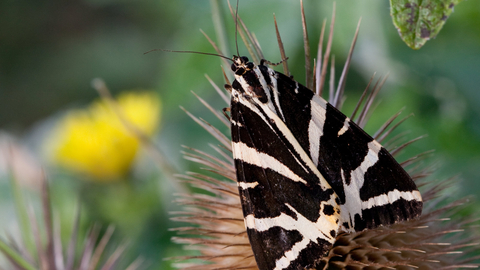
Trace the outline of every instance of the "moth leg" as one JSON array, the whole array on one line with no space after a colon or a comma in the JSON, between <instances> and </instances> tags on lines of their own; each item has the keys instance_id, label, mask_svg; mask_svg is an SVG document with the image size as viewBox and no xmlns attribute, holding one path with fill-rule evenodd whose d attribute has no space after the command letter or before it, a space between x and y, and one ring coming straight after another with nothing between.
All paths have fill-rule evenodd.
<instances>
[{"instance_id":1,"label":"moth leg","mask_svg":"<svg viewBox=\"0 0 480 270\"><path fill-rule=\"evenodd\" d=\"M229 84L225 84L224 87L229 93L233 93L232 92L233 87Z\"/></svg>"},{"instance_id":2,"label":"moth leg","mask_svg":"<svg viewBox=\"0 0 480 270\"><path fill-rule=\"evenodd\" d=\"M230 107L226 107L228 108L223 108L222 111L224 115L228 120L230 123L231 119L230 116L226 113L231 111Z\"/></svg>"},{"instance_id":3,"label":"moth leg","mask_svg":"<svg viewBox=\"0 0 480 270\"><path fill-rule=\"evenodd\" d=\"M265 59L261 59L260 64L261 65L266 65L264 64L275 66L282 64L283 62L288 60L289 59L287 56L286 58L281 60L280 62L276 63L271 62Z\"/></svg>"}]
</instances>

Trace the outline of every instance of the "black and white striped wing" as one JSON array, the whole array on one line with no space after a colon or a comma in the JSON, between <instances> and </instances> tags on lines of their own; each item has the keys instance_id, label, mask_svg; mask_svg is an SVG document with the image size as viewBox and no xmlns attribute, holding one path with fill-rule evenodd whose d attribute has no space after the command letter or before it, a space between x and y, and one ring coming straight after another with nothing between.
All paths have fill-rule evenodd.
<instances>
[{"instance_id":1,"label":"black and white striped wing","mask_svg":"<svg viewBox=\"0 0 480 270\"><path fill-rule=\"evenodd\" d=\"M270 108L255 97L247 97L242 94L241 86L236 80L233 84L231 107L232 137L232 146L241 201L248 235L259 269L302 269L313 266L332 246L339 228L340 210L337 196L284 123Z\"/></svg>"},{"instance_id":2,"label":"black and white striped wing","mask_svg":"<svg viewBox=\"0 0 480 270\"><path fill-rule=\"evenodd\" d=\"M339 198L342 212L342 229L346 231L360 231L366 228L374 228L380 225L388 225L399 221L411 219L420 215L423 205L420 193L412 179L388 152L388 151L341 112L310 90L288 77L263 66L259 66L264 78L268 75L267 84L271 85L271 89L277 89L278 93L272 96L276 98L271 101L278 110L278 114L321 173L332 187Z\"/></svg>"},{"instance_id":3,"label":"black and white striped wing","mask_svg":"<svg viewBox=\"0 0 480 270\"><path fill-rule=\"evenodd\" d=\"M231 115L232 129L232 147L245 222L250 241L258 266L261 270L302 269L313 267L330 248L339 230L351 232L393 223L414 218L420 215L423 203L415 184L406 172L382 146L347 117L327 102L294 80L263 65L256 66L245 57L234 57L232 67L236 78L232 85Z\"/></svg>"}]
</instances>

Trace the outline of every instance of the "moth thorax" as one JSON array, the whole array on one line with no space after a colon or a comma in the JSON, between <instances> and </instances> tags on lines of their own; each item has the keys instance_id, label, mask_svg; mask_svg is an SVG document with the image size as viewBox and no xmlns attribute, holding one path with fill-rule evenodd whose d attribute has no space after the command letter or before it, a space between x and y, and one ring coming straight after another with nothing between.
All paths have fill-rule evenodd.
<instances>
[{"instance_id":1,"label":"moth thorax","mask_svg":"<svg viewBox=\"0 0 480 270\"><path fill-rule=\"evenodd\" d=\"M249 60L247 57L243 56L242 57L234 56L233 59L234 62L232 63L231 68L233 72L237 75L241 76L242 75L246 72L253 69L254 68L254 64L251 62L249 62Z\"/></svg>"}]
</instances>

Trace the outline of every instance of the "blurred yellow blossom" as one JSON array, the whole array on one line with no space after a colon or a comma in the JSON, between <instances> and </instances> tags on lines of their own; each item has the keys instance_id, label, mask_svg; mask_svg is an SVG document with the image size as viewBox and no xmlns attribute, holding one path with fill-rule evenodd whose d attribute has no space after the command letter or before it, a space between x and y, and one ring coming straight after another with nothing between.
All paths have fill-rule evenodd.
<instances>
[{"instance_id":1,"label":"blurred yellow blossom","mask_svg":"<svg viewBox=\"0 0 480 270\"><path fill-rule=\"evenodd\" d=\"M126 92L119 95L116 102L117 108L112 108L111 104L105 100L99 100L92 103L88 108L80 110L72 110L60 120L48 140L47 147L53 162L64 167L80 172L85 173L98 180L109 181L119 178L128 172L139 148L139 140L132 131L126 128L119 116L147 136L153 135L159 122L161 104L157 95L151 92Z\"/></svg>"}]
</instances>

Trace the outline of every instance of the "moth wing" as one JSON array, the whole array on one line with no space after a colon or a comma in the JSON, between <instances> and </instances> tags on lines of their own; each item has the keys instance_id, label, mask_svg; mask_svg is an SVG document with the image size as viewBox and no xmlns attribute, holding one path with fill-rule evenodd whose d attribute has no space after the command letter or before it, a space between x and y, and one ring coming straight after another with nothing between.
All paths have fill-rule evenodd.
<instances>
[{"instance_id":1,"label":"moth wing","mask_svg":"<svg viewBox=\"0 0 480 270\"><path fill-rule=\"evenodd\" d=\"M318 162L317 167L332 186L340 198L342 210L342 226L345 231L360 231L366 228L372 229L381 225L389 225L397 222L414 218L421 214L423 204L421 196L414 182L405 170L398 163L388 151L352 121L327 102L325 122L318 146ZM324 102L316 102L319 98L315 96L314 100L320 107Z\"/></svg>"},{"instance_id":2,"label":"moth wing","mask_svg":"<svg viewBox=\"0 0 480 270\"><path fill-rule=\"evenodd\" d=\"M232 146L241 201L248 235L259 269L303 269L314 265L331 247L339 228L340 210L336 202L336 195L280 118L264 105L252 99L247 99L240 95L232 98L231 109L232 135Z\"/></svg>"},{"instance_id":3,"label":"moth wing","mask_svg":"<svg viewBox=\"0 0 480 270\"><path fill-rule=\"evenodd\" d=\"M310 90L281 73L276 73L276 82L279 93L279 107L289 109L287 114L284 110L280 113L285 123L290 129L293 135L308 154L320 172L335 191L339 198L342 212L342 229L346 231L360 231L366 228L374 228L380 225L388 225L399 221L411 219L420 215L423 205L421 196L414 182L388 151L346 116L330 104Z\"/></svg>"}]
</instances>

